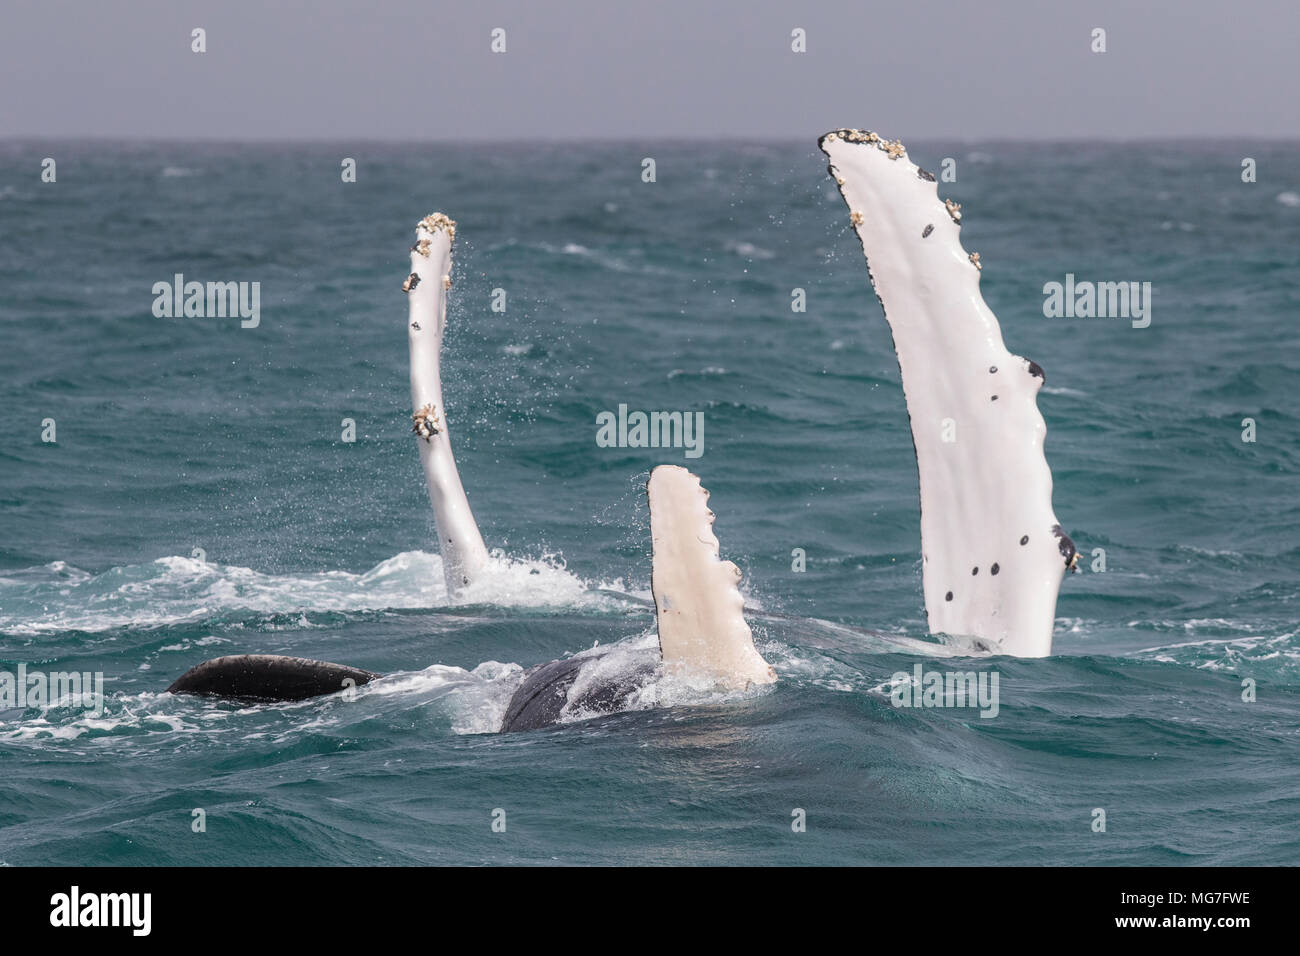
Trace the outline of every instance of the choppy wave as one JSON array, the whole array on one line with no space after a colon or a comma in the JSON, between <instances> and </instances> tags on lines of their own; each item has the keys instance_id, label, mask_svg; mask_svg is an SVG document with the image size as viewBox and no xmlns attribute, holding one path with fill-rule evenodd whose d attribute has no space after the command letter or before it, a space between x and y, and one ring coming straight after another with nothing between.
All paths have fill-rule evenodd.
<instances>
[{"instance_id":1,"label":"choppy wave","mask_svg":"<svg viewBox=\"0 0 1300 956\"><path fill-rule=\"evenodd\" d=\"M95 574L58 562L0 576L0 633L22 636L65 631L99 632L121 627L154 628L246 612L264 615L463 606L481 604L526 608L583 607L609 608L617 605L609 594L593 593L593 587L567 571L557 557L521 560L495 554L487 572L466 589L449 596L444 580L441 555L412 550L395 555L363 573L328 571L278 575L181 556L167 556L147 564L117 567ZM594 586L617 591L618 582Z\"/></svg>"}]
</instances>

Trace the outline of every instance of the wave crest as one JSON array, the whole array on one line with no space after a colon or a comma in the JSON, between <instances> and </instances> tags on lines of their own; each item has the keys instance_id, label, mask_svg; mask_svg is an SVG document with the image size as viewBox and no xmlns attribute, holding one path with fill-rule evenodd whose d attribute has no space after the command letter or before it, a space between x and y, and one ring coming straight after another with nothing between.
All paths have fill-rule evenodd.
<instances>
[{"instance_id":1,"label":"wave crest","mask_svg":"<svg viewBox=\"0 0 1300 956\"><path fill-rule=\"evenodd\" d=\"M495 551L486 574L463 592L449 596L444 581L441 555L409 550L395 555L363 573L336 571L269 574L236 565L225 565L183 556L167 556L146 564L115 567L96 575L59 562L0 576L0 632L23 637L65 631L100 632L121 627L148 628L241 616L311 612L348 612L490 604L503 607L613 609L620 606L615 595L591 593L594 586L618 591L617 584L590 585L567 570L558 556L519 560Z\"/></svg>"}]
</instances>

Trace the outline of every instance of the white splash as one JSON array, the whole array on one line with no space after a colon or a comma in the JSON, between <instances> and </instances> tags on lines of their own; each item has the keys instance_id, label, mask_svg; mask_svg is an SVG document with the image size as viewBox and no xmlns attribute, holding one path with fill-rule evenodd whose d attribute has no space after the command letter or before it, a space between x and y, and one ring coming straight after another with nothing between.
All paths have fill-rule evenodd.
<instances>
[{"instance_id":1,"label":"white splash","mask_svg":"<svg viewBox=\"0 0 1300 956\"><path fill-rule=\"evenodd\" d=\"M223 565L180 556L163 557L149 564L116 568L94 575L59 562L0 578L0 631L18 636L73 630L99 632L121 627L148 628L205 620L242 611L274 615L319 612L354 612L483 604L522 608L568 607L603 610L621 607L616 595L594 593L595 587L620 592L619 582L589 584L568 571L557 556L518 560L495 552L474 584L453 595L447 592L440 555L419 551L401 552L363 573L336 571L270 574L237 565Z\"/></svg>"}]
</instances>

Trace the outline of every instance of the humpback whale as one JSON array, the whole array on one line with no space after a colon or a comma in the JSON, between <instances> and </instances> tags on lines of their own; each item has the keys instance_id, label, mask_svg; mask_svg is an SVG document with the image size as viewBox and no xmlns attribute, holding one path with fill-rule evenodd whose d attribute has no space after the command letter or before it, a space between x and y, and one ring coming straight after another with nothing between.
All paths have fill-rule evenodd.
<instances>
[{"instance_id":1,"label":"humpback whale","mask_svg":"<svg viewBox=\"0 0 1300 956\"><path fill-rule=\"evenodd\" d=\"M681 466L663 465L654 468L646 485L651 517L653 592L660 649L659 662L636 661L622 668L602 669L607 650L549 662L529 670L507 706L501 731L530 730L554 724L569 713L596 714L622 710L630 697L663 668L680 668L711 679L716 686L733 691L775 682L776 674L755 648L738 587L742 575L734 563L719 558L719 543L712 531L714 516L698 477ZM340 664L279 655L231 655L201 663L180 676L167 690L171 693L216 697L251 702L297 701L367 684L383 675ZM583 680L590 667L599 669L598 680Z\"/></svg>"},{"instance_id":2,"label":"humpback whale","mask_svg":"<svg viewBox=\"0 0 1300 956\"><path fill-rule=\"evenodd\" d=\"M652 543L652 584L660 649L659 662L637 662L621 670L600 668L608 652L586 653L529 669L507 707L501 731L527 730L554 724L567 713L600 713L621 710L630 696L662 668L682 668L707 677L723 689L734 690L775 682L776 674L755 648L738 586L742 574L734 563L721 560L707 493L696 476L681 466L660 465L652 471L647 484ZM490 560L455 464L443 403L440 365L456 223L439 212L421 219L410 254L411 270L402 286L408 297L408 333L413 424L431 503L449 592L461 591L485 570ZM180 676L167 691L255 702L297 701L366 684L382 675L346 665L279 655L234 655L203 662ZM584 679L592 668L600 670L598 680Z\"/></svg>"},{"instance_id":3,"label":"humpback whale","mask_svg":"<svg viewBox=\"0 0 1300 956\"><path fill-rule=\"evenodd\" d=\"M1035 398L1045 379L1042 367L1007 350L997 320L979 294L980 258L961 247L961 207L938 196L935 177L911 163L902 144L866 131L839 128L819 140L867 260L868 274L893 336L914 443L920 488L923 592L931 632L972 638L980 648L1014 656L1037 657L1050 654L1057 596L1063 575L1076 564L1075 548L1052 511L1052 477L1043 450L1046 428ZM533 667L511 697L500 730L527 730L554 724L568 714L606 713L621 709L660 669L679 668L707 676L723 688L740 690L776 682L777 674L754 647L734 563L721 560L708 497L697 476L680 466L659 465L647 481L652 543L652 588L660 658L606 671L607 650L587 653ZM412 419L434 516L449 594L465 588L484 572L490 560L456 467L443 402L440 365L456 223L439 212L419 221L406 280ZM168 691L255 701L300 700L368 683L382 675L338 664L272 655L236 655L202 663L176 679Z\"/></svg>"}]
</instances>

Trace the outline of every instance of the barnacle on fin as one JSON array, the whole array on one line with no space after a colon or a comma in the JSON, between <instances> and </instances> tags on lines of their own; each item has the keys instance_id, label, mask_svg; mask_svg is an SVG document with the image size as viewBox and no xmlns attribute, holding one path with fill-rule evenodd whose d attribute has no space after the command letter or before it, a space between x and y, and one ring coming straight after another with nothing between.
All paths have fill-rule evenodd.
<instances>
[{"instance_id":1,"label":"barnacle on fin","mask_svg":"<svg viewBox=\"0 0 1300 956\"><path fill-rule=\"evenodd\" d=\"M433 405L427 404L411 415L414 422L412 431L426 440L431 440L433 436L441 432L441 426Z\"/></svg>"},{"instance_id":2,"label":"barnacle on fin","mask_svg":"<svg viewBox=\"0 0 1300 956\"><path fill-rule=\"evenodd\" d=\"M435 233L441 229L446 231L450 240L455 240L456 223L443 213L433 213L420 220L417 228L422 228L431 233Z\"/></svg>"}]
</instances>

